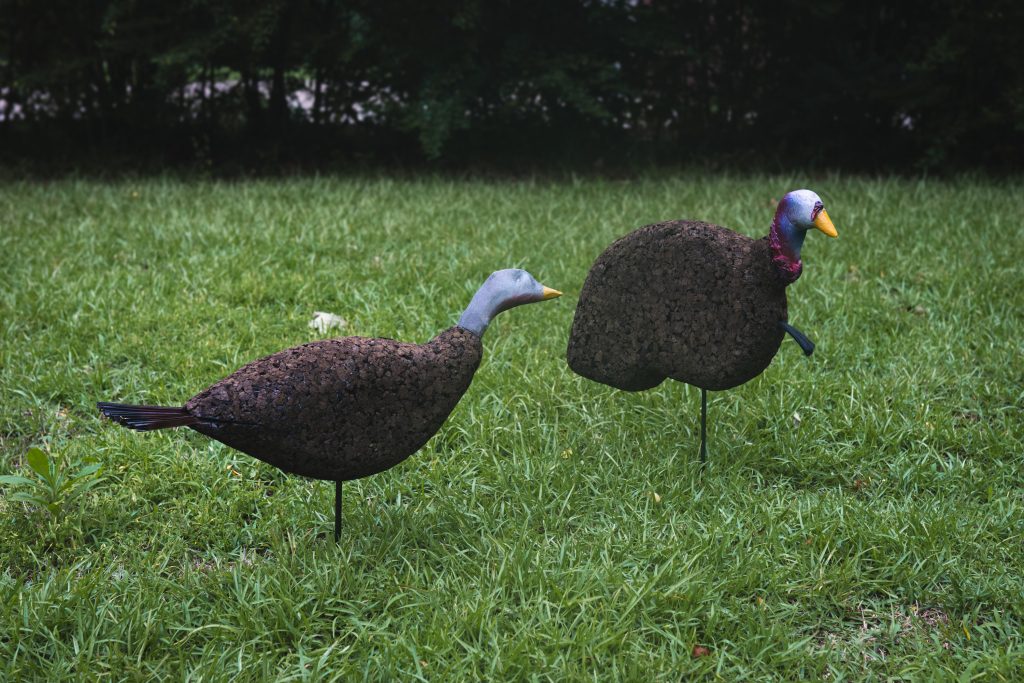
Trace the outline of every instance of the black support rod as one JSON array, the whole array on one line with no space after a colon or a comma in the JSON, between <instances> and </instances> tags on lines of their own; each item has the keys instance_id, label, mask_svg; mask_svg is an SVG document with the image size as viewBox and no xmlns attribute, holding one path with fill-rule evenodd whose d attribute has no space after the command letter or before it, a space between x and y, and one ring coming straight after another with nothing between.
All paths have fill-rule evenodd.
<instances>
[{"instance_id":1,"label":"black support rod","mask_svg":"<svg viewBox=\"0 0 1024 683\"><path fill-rule=\"evenodd\" d=\"M779 327L792 336L795 341L799 344L806 356L810 356L813 352L815 348L815 345L808 337L798 330L785 322L779 322Z\"/></svg>"},{"instance_id":2,"label":"black support rod","mask_svg":"<svg viewBox=\"0 0 1024 683\"><path fill-rule=\"evenodd\" d=\"M702 465L706 463L707 456L706 441L706 428L707 406L707 391L702 388L701 391L701 433L700 454L700 458Z\"/></svg>"},{"instance_id":3,"label":"black support rod","mask_svg":"<svg viewBox=\"0 0 1024 683\"><path fill-rule=\"evenodd\" d=\"M340 541L341 525L341 520L342 486L343 482L339 480L340 481L336 481L335 510L335 522L334 537L336 542Z\"/></svg>"}]
</instances>

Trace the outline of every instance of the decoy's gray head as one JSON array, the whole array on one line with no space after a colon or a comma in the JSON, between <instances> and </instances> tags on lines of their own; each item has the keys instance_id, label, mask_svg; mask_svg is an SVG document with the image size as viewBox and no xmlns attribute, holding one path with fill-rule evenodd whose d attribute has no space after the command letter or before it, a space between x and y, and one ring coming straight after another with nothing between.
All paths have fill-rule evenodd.
<instances>
[{"instance_id":1,"label":"decoy's gray head","mask_svg":"<svg viewBox=\"0 0 1024 683\"><path fill-rule=\"evenodd\" d=\"M778 204L769 235L769 243L773 262L779 275L786 284L794 282L802 272L801 251L805 235L810 228L815 228L833 238L839 236L819 196L810 190L802 189L787 193Z\"/></svg>"},{"instance_id":2,"label":"decoy's gray head","mask_svg":"<svg viewBox=\"0 0 1024 683\"><path fill-rule=\"evenodd\" d=\"M527 271L519 269L506 269L493 272L483 286L494 289L500 299L500 304L497 313L519 305L551 299L560 296L561 292L542 285Z\"/></svg>"},{"instance_id":3,"label":"decoy's gray head","mask_svg":"<svg viewBox=\"0 0 1024 683\"><path fill-rule=\"evenodd\" d=\"M552 299L560 296L561 292L542 285L530 273L520 269L506 269L493 272L476 293L460 319L459 326L482 336L491 320L499 313L519 305Z\"/></svg>"}]
</instances>

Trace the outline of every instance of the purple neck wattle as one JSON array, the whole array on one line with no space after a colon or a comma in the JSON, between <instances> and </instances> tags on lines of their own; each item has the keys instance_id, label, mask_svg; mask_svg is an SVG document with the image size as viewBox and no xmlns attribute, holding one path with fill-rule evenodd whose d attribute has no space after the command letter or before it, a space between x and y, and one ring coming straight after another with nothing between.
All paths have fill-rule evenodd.
<instances>
[{"instance_id":1,"label":"purple neck wattle","mask_svg":"<svg viewBox=\"0 0 1024 683\"><path fill-rule=\"evenodd\" d=\"M802 270L802 262L799 255L799 244L794 248L793 230L784 214L781 203L772 222L769 237L769 244L772 262L778 275L785 285L793 284L799 277Z\"/></svg>"}]
</instances>

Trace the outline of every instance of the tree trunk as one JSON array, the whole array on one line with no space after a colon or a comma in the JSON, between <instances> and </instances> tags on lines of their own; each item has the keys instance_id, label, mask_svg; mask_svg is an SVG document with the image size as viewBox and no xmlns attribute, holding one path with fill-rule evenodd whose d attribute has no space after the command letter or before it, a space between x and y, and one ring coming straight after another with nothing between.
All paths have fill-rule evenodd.
<instances>
[{"instance_id":1,"label":"tree trunk","mask_svg":"<svg viewBox=\"0 0 1024 683\"><path fill-rule=\"evenodd\" d=\"M324 82L322 69L317 69L315 77L314 88L314 99L312 108L313 112L313 122L315 126L319 126L322 120L323 102L323 92Z\"/></svg>"},{"instance_id":2,"label":"tree trunk","mask_svg":"<svg viewBox=\"0 0 1024 683\"><path fill-rule=\"evenodd\" d=\"M282 141L285 135L285 130L287 122L287 107L285 78L287 66L287 51L290 32L291 14L291 5L286 5L279 19L278 29L274 45L272 60L273 60L272 87L270 95L269 109L271 129L272 134L276 142Z\"/></svg>"},{"instance_id":3,"label":"tree trunk","mask_svg":"<svg viewBox=\"0 0 1024 683\"><path fill-rule=\"evenodd\" d=\"M261 99L258 87L258 77L251 72L248 65L241 70L242 87L246 108L246 126L251 136L255 138L260 133L262 126L262 113Z\"/></svg>"}]
</instances>

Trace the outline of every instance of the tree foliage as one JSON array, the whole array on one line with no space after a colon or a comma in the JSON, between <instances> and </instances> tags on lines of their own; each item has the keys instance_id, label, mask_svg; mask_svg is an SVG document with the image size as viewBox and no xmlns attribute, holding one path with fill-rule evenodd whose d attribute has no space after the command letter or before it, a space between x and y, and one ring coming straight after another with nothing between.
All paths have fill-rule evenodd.
<instances>
[{"instance_id":1,"label":"tree foliage","mask_svg":"<svg viewBox=\"0 0 1024 683\"><path fill-rule=\"evenodd\" d=\"M683 163L715 156L867 166L1022 165L1024 154L1024 51L1015 43L1024 23L1024 5L1008 0L887 3L791 0L768 4L739 0L441 0L429 2L350 0L149 0L0 0L0 135L8 152L38 155L84 150L166 160L301 161L308 158L421 158L459 163L478 159L581 160L642 158Z\"/></svg>"}]
</instances>

